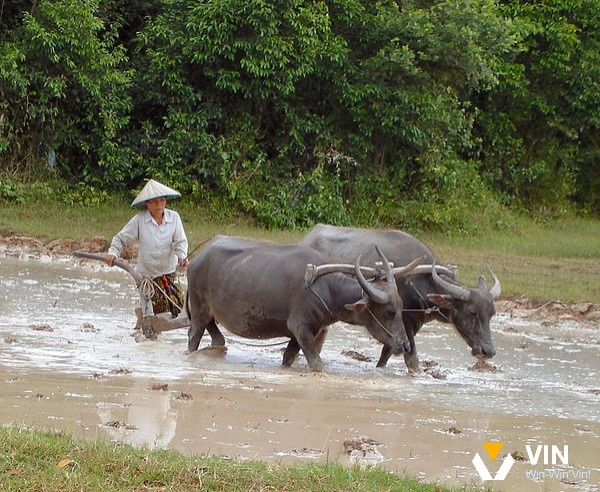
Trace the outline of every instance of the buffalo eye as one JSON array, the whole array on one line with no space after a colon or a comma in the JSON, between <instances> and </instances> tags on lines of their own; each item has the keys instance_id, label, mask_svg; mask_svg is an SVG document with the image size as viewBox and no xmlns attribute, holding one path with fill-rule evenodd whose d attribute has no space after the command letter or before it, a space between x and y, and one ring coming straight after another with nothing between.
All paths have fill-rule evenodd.
<instances>
[{"instance_id":1,"label":"buffalo eye","mask_svg":"<svg viewBox=\"0 0 600 492\"><path fill-rule=\"evenodd\" d=\"M397 314L397 311L394 309L389 309L387 313L390 319L391 318L395 318Z\"/></svg>"}]
</instances>

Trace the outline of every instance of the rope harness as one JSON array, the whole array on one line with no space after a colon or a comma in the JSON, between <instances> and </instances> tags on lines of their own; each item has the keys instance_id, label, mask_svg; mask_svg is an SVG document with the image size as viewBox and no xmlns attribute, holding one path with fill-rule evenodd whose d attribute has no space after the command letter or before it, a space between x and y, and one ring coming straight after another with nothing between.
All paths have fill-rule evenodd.
<instances>
[{"instance_id":1,"label":"rope harness","mask_svg":"<svg viewBox=\"0 0 600 492\"><path fill-rule=\"evenodd\" d=\"M433 307L419 308L404 308L401 310L408 312L421 312L427 315L436 312L450 324L451 321L450 317L444 314L441 310L439 306L431 306ZM319 300L331 316L335 317L323 298L313 289L313 283L308 288ZM409 277L405 279L405 283L411 286L424 304L427 304L427 300L417 288ZM369 308L367 308L369 313L384 331L391 337L391 334Z\"/></svg>"},{"instance_id":2,"label":"rope harness","mask_svg":"<svg viewBox=\"0 0 600 492\"><path fill-rule=\"evenodd\" d=\"M391 338L393 338L393 336L387 329L374 314L368 306L367 305L367 310L372 317L378 324L383 331Z\"/></svg>"},{"instance_id":3,"label":"rope harness","mask_svg":"<svg viewBox=\"0 0 600 492\"><path fill-rule=\"evenodd\" d=\"M431 314L436 312L443 318L449 322L451 322L451 319L441 311L440 307L436 305L436 306L425 308L403 308L403 311L412 312L422 312L425 314ZM417 288L408 276L405 280L405 284L410 285L417 294L423 303L427 304L427 300L421 293Z\"/></svg>"},{"instance_id":4,"label":"rope harness","mask_svg":"<svg viewBox=\"0 0 600 492\"><path fill-rule=\"evenodd\" d=\"M332 318L336 318L324 300L313 288L312 283L308 288L319 300L325 308Z\"/></svg>"},{"instance_id":5,"label":"rope harness","mask_svg":"<svg viewBox=\"0 0 600 492\"><path fill-rule=\"evenodd\" d=\"M147 300L149 300L154 296L155 292L154 283L152 279L148 277L143 277L143 278L139 287L140 294Z\"/></svg>"},{"instance_id":6,"label":"rope harness","mask_svg":"<svg viewBox=\"0 0 600 492\"><path fill-rule=\"evenodd\" d=\"M336 318L327 304L321 296L313 288L313 283L308 288L319 300L325 308L332 318ZM372 317L386 334L392 338L393 336L374 314L367 305L367 310ZM364 296L364 290L363 293Z\"/></svg>"},{"instance_id":7,"label":"rope harness","mask_svg":"<svg viewBox=\"0 0 600 492\"><path fill-rule=\"evenodd\" d=\"M165 299L169 301L173 306L177 308L181 311L183 311L183 306L179 306L176 302L171 299L163 288L156 282L152 279L148 277L144 277L139 287L140 294L148 301L155 295L156 290L162 293Z\"/></svg>"}]
</instances>

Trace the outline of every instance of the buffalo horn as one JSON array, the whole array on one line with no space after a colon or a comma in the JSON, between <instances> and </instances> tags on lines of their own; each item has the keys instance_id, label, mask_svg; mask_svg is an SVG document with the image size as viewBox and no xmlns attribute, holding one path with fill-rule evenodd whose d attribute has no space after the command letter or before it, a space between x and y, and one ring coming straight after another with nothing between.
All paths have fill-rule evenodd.
<instances>
[{"instance_id":1,"label":"buffalo horn","mask_svg":"<svg viewBox=\"0 0 600 492\"><path fill-rule=\"evenodd\" d=\"M392 270L392 266L383 253L380 248L376 244L375 248L380 257L382 258L387 280L389 285L395 285L395 283L394 274Z\"/></svg>"},{"instance_id":2,"label":"buffalo horn","mask_svg":"<svg viewBox=\"0 0 600 492\"><path fill-rule=\"evenodd\" d=\"M427 257L426 256L422 256L417 258L407 265L402 267L398 267L392 268L392 275L395 277L401 277L410 275L414 274L425 273L430 273L434 265L421 265ZM441 268L447 270L445 267L437 267L438 269ZM446 273L445 271L440 273Z\"/></svg>"},{"instance_id":3,"label":"buffalo horn","mask_svg":"<svg viewBox=\"0 0 600 492\"><path fill-rule=\"evenodd\" d=\"M356 260L355 267L355 274L360 285L364 292L375 302L381 304L387 304L390 300L389 293L378 289L373 286L374 285L368 283L363 275L360 265L361 254ZM386 258L383 264L387 263L387 268L391 268L388 263Z\"/></svg>"},{"instance_id":4,"label":"buffalo horn","mask_svg":"<svg viewBox=\"0 0 600 492\"><path fill-rule=\"evenodd\" d=\"M501 284L499 280L490 268L486 266L486 268L488 272L493 279L494 280L494 284L490 290L490 293L492 297L492 299L496 299L500 297L501 291Z\"/></svg>"},{"instance_id":5,"label":"buffalo horn","mask_svg":"<svg viewBox=\"0 0 600 492\"><path fill-rule=\"evenodd\" d=\"M469 294L470 294L468 289L459 285L452 283L442 279L438 274L435 266L435 262L433 262L433 267L431 271L432 277L436 284L454 297L465 301L469 298Z\"/></svg>"}]
</instances>

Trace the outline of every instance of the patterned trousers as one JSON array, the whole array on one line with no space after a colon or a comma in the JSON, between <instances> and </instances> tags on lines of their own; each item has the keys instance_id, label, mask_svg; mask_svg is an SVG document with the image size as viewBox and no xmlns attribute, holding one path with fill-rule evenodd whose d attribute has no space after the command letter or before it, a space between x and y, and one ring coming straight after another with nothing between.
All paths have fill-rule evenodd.
<instances>
[{"instance_id":1,"label":"patterned trousers","mask_svg":"<svg viewBox=\"0 0 600 492\"><path fill-rule=\"evenodd\" d=\"M152 279L154 283L154 294L152 298L152 305L154 314L165 312L171 312L172 317L176 317L180 313L184 303L184 293L177 281L177 277L175 273L160 276Z\"/></svg>"}]
</instances>

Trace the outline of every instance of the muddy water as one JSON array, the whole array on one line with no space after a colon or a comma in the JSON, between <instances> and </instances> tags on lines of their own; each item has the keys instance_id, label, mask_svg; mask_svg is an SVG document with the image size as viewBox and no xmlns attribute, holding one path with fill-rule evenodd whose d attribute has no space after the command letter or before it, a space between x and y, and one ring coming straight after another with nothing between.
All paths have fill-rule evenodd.
<instances>
[{"instance_id":1,"label":"muddy water","mask_svg":"<svg viewBox=\"0 0 600 492\"><path fill-rule=\"evenodd\" d=\"M374 368L380 348L362 329L341 324L333 326L322 353L326 366L325 374L311 374L301 356L291 369L281 368L282 345L272 346L227 335L228 353L221 357L204 353L186 354L186 330L165 331L158 340L138 343L131 337L137 292L128 274L87 263L0 258L0 422L64 431L88 438L126 442L140 447L177 449L187 454L214 454L287 463L302 460L353 462L358 461L452 485L479 485L483 483L471 460L478 452L493 477L509 452L518 457L504 481L486 482L496 489L525 491L600 490L600 331L597 327L543 322L504 314L493 318L493 334L498 353L493 362L497 372L474 371L469 350L449 325L427 324L417 338L421 361L432 368L417 377L408 377L402 358L392 359L385 370ZM498 458L492 462L482 444L487 441L504 442ZM350 350L372 359L366 362L341 354ZM553 450L568 454L563 465L560 455L552 465ZM544 464L544 447L537 447L547 445L549 464Z\"/></svg>"}]
</instances>

